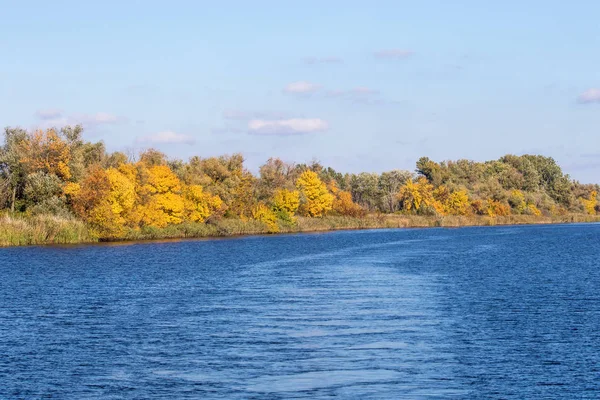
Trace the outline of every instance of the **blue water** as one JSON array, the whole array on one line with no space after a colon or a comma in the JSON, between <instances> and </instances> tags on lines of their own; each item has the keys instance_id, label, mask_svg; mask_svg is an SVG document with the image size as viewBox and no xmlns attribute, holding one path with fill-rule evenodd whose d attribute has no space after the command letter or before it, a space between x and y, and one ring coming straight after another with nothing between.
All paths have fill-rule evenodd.
<instances>
[{"instance_id":1,"label":"blue water","mask_svg":"<svg viewBox=\"0 0 600 400\"><path fill-rule=\"evenodd\" d=\"M322 398L359 399L440 398L600 398L600 225L580 225L361 231L158 243L0 249L0 399L26 399L47 398L72 399L168 398L173 399L259 399Z\"/></svg>"}]
</instances>

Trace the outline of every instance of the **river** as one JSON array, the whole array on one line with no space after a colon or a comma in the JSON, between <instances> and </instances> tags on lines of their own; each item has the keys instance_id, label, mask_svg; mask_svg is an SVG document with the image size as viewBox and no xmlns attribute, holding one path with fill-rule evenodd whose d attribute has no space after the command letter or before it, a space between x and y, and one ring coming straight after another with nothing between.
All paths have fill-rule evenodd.
<instances>
[{"instance_id":1,"label":"river","mask_svg":"<svg viewBox=\"0 0 600 400\"><path fill-rule=\"evenodd\" d=\"M171 398L176 399L244 399L339 398L343 399L456 398L600 398L600 224L569 225L377 230L163 242L106 244L83 246L47 246L0 249L0 399L62 398L71 399Z\"/></svg>"}]
</instances>

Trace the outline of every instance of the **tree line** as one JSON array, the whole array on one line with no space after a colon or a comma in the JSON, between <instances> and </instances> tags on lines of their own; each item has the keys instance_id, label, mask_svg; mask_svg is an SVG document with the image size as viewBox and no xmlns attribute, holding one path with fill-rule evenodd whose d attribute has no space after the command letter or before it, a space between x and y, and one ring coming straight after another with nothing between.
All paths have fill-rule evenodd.
<instances>
[{"instance_id":1,"label":"tree line","mask_svg":"<svg viewBox=\"0 0 600 400\"><path fill-rule=\"evenodd\" d=\"M598 185L583 185L566 175L552 158L538 155L507 155L497 160L482 162L466 160L436 162L424 157L419 159L414 172L397 170L380 173L342 173L318 163L296 164L272 158L260 167L258 177L245 169L243 155L237 154L206 158L192 157L187 162L168 158L156 149L147 149L137 156L116 152L109 153L102 142L94 143L83 141L81 126L69 126L65 128L28 131L18 128L6 128L0 154L0 210L4 213L31 215L47 214L83 220L100 238L120 238L131 230L180 224L184 222L207 223L225 218L262 221L274 233L283 226L295 224L298 216L318 218L327 215L341 215L359 218L372 213L397 213L438 216L453 215L476 215L492 217L515 214L542 215L563 215L571 213L597 214L600 210L597 199Z\"/></svg>"}]
</instances>

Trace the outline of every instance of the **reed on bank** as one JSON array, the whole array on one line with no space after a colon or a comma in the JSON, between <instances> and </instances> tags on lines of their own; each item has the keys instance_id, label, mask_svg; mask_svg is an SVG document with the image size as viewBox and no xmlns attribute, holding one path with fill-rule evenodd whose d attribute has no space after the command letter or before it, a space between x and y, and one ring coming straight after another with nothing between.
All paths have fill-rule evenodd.
<instances>
[{"instance_id":1,"label":"reed on bank","mask_svg":"<svg viewBox=\"0 0 600 400\"><path fill-rule=\"evenodd\" d=\"M133 241L190 238L226 237L272 233L272 228L262 222L254 220L223 219L208 223L187 222L162 228L148 227L129 231L120 238L100 237L82 222L76 219L46 215L29 216L19 215L2 215L0 219L0 247L51 244L75 244L92 243L100 241ZM319 232L341 230L441 227L490 226L501 225L577 223L600 222L600 216L577 214L571 214L560 216L546 216L514 215L494 217L476 216L425 216L394 214L373 214L362 217L336 216L325 216L321 218L298 217L294 224L280 224L279 233Z\"/></svg>"},{"instance_id":2,"label":"reed on bank","mask_svg":"<svg viewBox=\"0 0 600 400\"><path fill-rule=\"evenodd\" d=\"M16 216L4 215L0 217L0 247L13 246L47 244L61 244L90 243L98 240L83 222L72 218L67 218L49 215L40 215L28 217L16 215Z\"/></svg>"}]
</instances>

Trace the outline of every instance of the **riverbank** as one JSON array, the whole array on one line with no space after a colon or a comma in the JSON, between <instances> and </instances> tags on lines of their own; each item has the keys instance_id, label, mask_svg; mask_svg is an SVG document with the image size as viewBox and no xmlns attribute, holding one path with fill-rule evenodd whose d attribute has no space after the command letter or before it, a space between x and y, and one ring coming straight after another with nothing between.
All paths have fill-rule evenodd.
<instances>
[{"instance_id":1,"label":"riverbank","mask_svg":"<svg viewBox=\"0 0 600 400\"><path fill-rule=\"evenodd\" d=\"M136 241L164 239L226 237L272 233L266 224L254 220L244 221L236 219L223 219L210 224L200 223L184 223L163 228L146 227L139 230L131 230L121 238L102 238L95 235L82 221L54 216L12 217L6 215L0 218L0 247L52 244L79 244L103 241ZM311 218L299 217L295 225L280 225L280 233L316 232L340 230L391 228L483 226L506 225L600 222L600 216L579 214L571 214L560 216L545 216L515 215L498 217L472 216L424 216L389 214L381 214L359 218L339 216L328 216L321 218Z\"/></svg>"}]
</instances>

